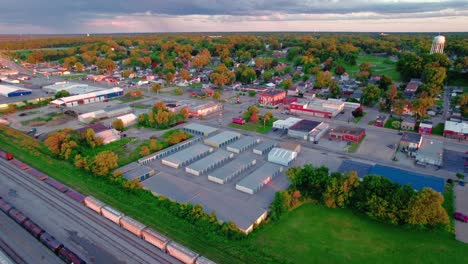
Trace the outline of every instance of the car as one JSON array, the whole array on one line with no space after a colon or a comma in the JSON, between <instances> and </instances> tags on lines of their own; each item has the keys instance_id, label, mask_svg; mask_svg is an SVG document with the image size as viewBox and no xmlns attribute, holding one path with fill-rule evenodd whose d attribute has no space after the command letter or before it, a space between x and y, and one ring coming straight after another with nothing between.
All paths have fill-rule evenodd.
<instances>
[{"instance_id":1,"label":"car","mask_svg":"<svg viewBox=\"0 0 468 264\"><path fill-rule=\"evenodd\" d=\"M463 222L466 223L468 222L468 215L464 215L464 214L460 212L456 212L454 215L454 217L455 219Z\"/></svg>"},{"instance_id":2,"label":"car","mask_svg":"<svg viewBox=\"0 0 468 264\"><path fill-rule=\"evenodd\" d=\"M400 131L399 133L398 131L398 135L403 135L403 132Z\"/></svg>"},{"instance_id":3,"label":"car","mask_svg":"<svg viewBox=\"0 0 468 264\"><path fill-rule=\"evenodd\" d=\"M391 144L386 146L391 149L395 149L395 145Z\"/></svg>"}]
</instances>

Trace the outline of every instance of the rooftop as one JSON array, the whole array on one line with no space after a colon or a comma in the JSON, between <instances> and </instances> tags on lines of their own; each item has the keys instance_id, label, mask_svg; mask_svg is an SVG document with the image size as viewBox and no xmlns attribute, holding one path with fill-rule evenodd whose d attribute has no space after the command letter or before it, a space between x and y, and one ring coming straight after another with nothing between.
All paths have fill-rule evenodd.
<instances>
[{"instance_id":1,"label":"rooftop","mask_svg":"<svg viewBox=\"0 0 468 264\"><path fill-rule=\"evenodd\" d=\"M292 130L305 132L309 132L317 127L322 122L317 121L307 120L301 120L289 128L289 130Z\"/></svg>"},{"instance_id":2,"label":"rooftop","mask_svg":"<svg viewBox=\"0 0 468 264\"><path fill-rule=\"evenodd\" d=\"M122 175L125 179L130 180L137 179L144 175L154 173L154 170L150 167L142 165L136 168L126 172Z\"/></svg>"},{"instance_id":3,"label":"rooftop","mask_svg":"<svg viewBox=\"0 0 468 264\"><path fill-rule=\"evenodd\" d=\"M190 123L185 126L184 125L184 129L188 129L202 132L208 134L210 134L217 131L218 129L214 127L204 125L196 123Z\"/></svg>"},{"instance_id":4,"label":"rooftop","mask_svg":"<svg viewBox=\"0 0 468 264\"><path fill-rule=\"evenodd\" d=\"M179 164L191 158L207 152L211 150L212 150L212 148L208 146L201 144L197 144L195 145L194 145L169 156L164 158L164 160L166 160L172 163Z\"/></svg>"},{"instance_id":5,"label":"rooftop","mask_svg":"<svg viewBox=\"0 0 468 264\"><path fill-rule=\"evenodd\" d=\"M365 130L366 129L355 127L351 127L339 126L331 130L332 132L345 134L356 135L354 136L361 135Z\"/></svg>"},{"instance_id":6,"label":"rooftop","mask_svg":"<svg viewBox=\"0 0 468 264\"><path fill-rule=\"evenodd\" d=\"M228 145L229 148L237 149L241 149L245 147L246 146L253 144L254 142L258 142L259 140L260 139L249 136L243 136L238 140Z\"/></svg>"},{"instance_id":7,"label":"rooftop","mask_svg":"<svg viewBox=\"0 0 468 264\"><path fill-rule=\"evenodd\" d=\"M96 124L89 125L82 128L76 130L80 133L83 133L87 131L88 129L92 129L95 133L95 134L110 129L103 124L101 123L94 123Z\"/></svg>"},{"instance_id":8,"label":"rooftop","mask_svg":"<svg viewBox=\"0 0 468 264\"><path fill-rule=\"evenodd\" d=\"M233 157L232 153L222 149L219 149L213 153L212 154L197 161L187 166L187 168L191 169L195 171L201 171L218 163L231 157Z\"/></svg>"},{"instance_id":9,"label":"rooftop","mask_svg":"<svg viewBox=\"0 0 468 264\"><path fill-rule=\"evenodd\" d=\"M402 136L401 141L403 141L413 143L419 143L421 140L421 134L417 133L404 132Z\"/></svg>"},{"instance_id":10,"label":"rooftop","mask_svg":"<svg viewBox=\"0 0 468 264\"><path fill-rule=\"evenodd\" d=\"M265 141L254 147L254 149L259 150L262 152L265 150L278 145L278 143L277 142L272 140L267 140L269 141Z\"/></svg>"},{"instance_id":11,"label":"rooftop","mask_svg":"<svg viewBox=\"0 0 468 264\"><path fill-rule=\"evenodd\" d=\"M285 93L285 91L283 90L276 89L272 89L261 93L260 95L263 96L261 95L273 96Z\"/></svg>"},{"instance_id":12,"label":"rooftop","mask_svg":"<svg viewBox=\"0 0 468 264\"><path fill-rule=\"evenodd\" d=\"M224 131L222 132L206 139L205 138L205 142L209 142L216 145L219 145L229 140L230 139L241 136L241 134L236 132L230 131Z\"/></svg>"},{"instance_id":13,"label":"rooftop","mask_svg":"<svg viewBox=\"0 0 468 264\"><path fill-rule=\"evenodd\" d=\"M236 172L244 166L250 163L254 160L256 160L256 157L251 154L247 154L245 155L239 155L238 157L226 164L222 167L217 169L211 173L209 173L210 176L223 180L230 177L232 174Z\"/></svg>"},{"instance_id":14,"label":"rooftop","mask_svg":"<svg viewBox=\"0 0 468 264\"><path fill-rule=\"evenodd\" d=\"M281 170L282 166L268 162L267 162L252 173L244 178L240 181L237 184L237 185L245 187L249 189L255 189L263 182L269 177Z\"/></svg>"},{"instance_id":15,"label":"rooftop","mask_svg":"<svg viewBox=\"0 0 468 264\"><path fill-rule=\"evenodd\" d=\"M432 158L438 160L438 159L442 160L444 146L443 141L436 140L424 137L422 139L421 145L418 151L417 156L423 156Z\"/></svg>"}]
</instances>

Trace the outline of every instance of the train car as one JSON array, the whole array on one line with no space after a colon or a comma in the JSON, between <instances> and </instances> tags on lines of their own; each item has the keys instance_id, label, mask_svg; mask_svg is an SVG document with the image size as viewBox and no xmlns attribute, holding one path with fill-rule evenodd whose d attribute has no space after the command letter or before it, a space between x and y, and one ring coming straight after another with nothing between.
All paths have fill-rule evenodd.
<instances>
[{"instance_id":1,"label":"train car","mask_svg":"<svg viewBox=\"0 0 468 264\"><path fill-rule=\"evenodd\" d=\"M141 237L146 241L151 244L165 252L167 244L170 242L170 239L150 228L145 228L141 233Z\"/></svg>"},{"instance_id":2,"label":"train car","mask_svg":"<svg viewBox=\"0 0 468 264\"><path fill-rule=\"evenodd\" d=\"M172 241L168 243L166 247L167 253L180 261L186 264L194 264L196 259L199 255L193 251L177 243L177 242Z\"/></svg>"},{"instance_id":3,"label":"train car","mask_svg":"<svg viewBox=\"0 0 468 264\"><path fill-rule=\"evenodd\" d=\"M14 158L13 154L8 152L0 151L0 157L6 160L12 160Z\"/></svg>"},{"instance_id":4,"label":"train car","mask_svg":"<svg viewBox=\"0 0 468 264\"><path fill-rule=\"evenodd\" d=\"M25 229L32 235L37 239L40 239L40 236L46 231L43 229L38 225L34 222L32 220L28 219L22 224Z\"/></svg>"},{"instance_id":5,"label":"train car","mask_svg":"<svg viewBox=\"0 0 468 264\"><path fill-rule=\"evenodd\" d=\"M42 181L46 180L47 178L48 180L48 176L45 174L33 168L32 168L28 170L27 169L27 173Z\"/></svg>"},{"instance_id":6,"label":"train car","mask_svg":"<svg viewBox=\"0 0 468 264\"><path fill-rule=\"evenodd\" d=\"M21 225L27 220L28 220L28 217L26 216L20 211L15 208L12 208L8 213L11 218L16 222Z\"/></svg>"},{"instance_id":7,"label":"train car","mask_svg":"<svg viewBox=\"0 0 468 264\"><path fill-rule=\"evenodd\" d=\"M108 219L109 220L117 224L118 225L120 224L120 220L124 215L123 213L109 206L103 206L101 210L101 215Z\"/></svg>"},{"instance_id":8,"label":"train car","mask_svg":"<svg viewBox=\"0 0 468 264\"><path fill-rule=\"evenodd\" d=\"M56 254L58 254L59 250L63 247L63 244L47 232L45 232L40 236L40 240L42 244L43 244L49 249Z\"/></svg>"},{"instance_id":9,"label":"train car","mask_svg":"<svg viewBox=\"0 0 468 264\"><path fill-rule=\"evenodd\" d=\"M68 189L68 187L61 183L53 179L49 178L45 180L45 184L46 183L56 189L63 193L65 193Z\"/></svg>"},{"instance_id":10,"label":"train car","mask_svg":"<svg viewBox=\"0 0 468 264\"><path fill-rule=\"evenodd\" d=\"M85 196L84 202L85 206L86 206L91 209L95 211L100 214L101 214L101 210L105 205L104 203L91 196L87 196L86 198Z\"/></svg>"},{"instance_id":11,"label":"train car","mask_svg":"<svg viewBox=\"0 0 468 264\"><path fill-rule=\"evenodd\" d=\"M126 230L138 236L138 237L142 237L142 232L146 227L145 225L139 222L132 218L127 216L123 216L120 220L120 226Z\"/></svg>"},{"instance_id":12,"label":"train car","mask_svg":"<svg viewBox=\"0 0 468 264\"><path fill-rule=\"evenodd\" d=\"M68 196L77 202L82 203L84 203L85 196L78 192L70 189L68 189L68 191L66 193L67 197Z\"/></svg>"},{"instance_id":13,"label":"train car","mask_svg":"<svg viewBox=\"0 0 468 264\"><path fill-rule=\"evenodd\" d=\"M216 264L216 263L203 256L201 256L197 258L195 262L195 264Z\"/></svg>"},{"instance_id":14,"label":"train car","mask_svg":"<svg viewBox=\"0 0 468 264\"><path fill-rule=\"evenodd\" d=\"M6 215L11 210L9 209L15 208L7 202L1 198L0 199L0 210L4 212Z\"/></svg>"},{"instance_id":15,"label":"train car","mask_svg":"<svg viewBox=\"0 0 468 264\"><path fill-rule=\"evenodd\" d=\"M59 258L63 260L65 263L72 264L85 264L87 263L83 260L71 250L65 247L62 247L58 252L58 254Z\"/></svg>"},{"instance_id":16,"label":"train car","mask_svg":"<svg viewBox=\"0 0 468 264\"><path fill-rule=\"evenodd\" d=\"M11 163L17 167L22 170L27 170L31 168L25 163L14 158L12 160L11 158Z\"/></svg>"}]
</instances>

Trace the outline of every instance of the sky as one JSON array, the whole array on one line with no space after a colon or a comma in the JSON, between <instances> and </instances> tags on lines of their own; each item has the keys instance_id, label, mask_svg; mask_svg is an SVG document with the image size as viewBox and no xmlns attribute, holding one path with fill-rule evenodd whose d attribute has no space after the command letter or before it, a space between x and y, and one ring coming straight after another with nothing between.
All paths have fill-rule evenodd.
<instances>
[{"instance_id":1,"label":"sky","mask_svg":"<svg viewBox=\"0 0 468 264\"><path fill-rule=\"evenodd\" d=\"M226 32L249 31L318 31L391 32L468 32L468 0L0 0L0 34L53 34L106 33L157 32Z\"/></svg>"}]
</instances>

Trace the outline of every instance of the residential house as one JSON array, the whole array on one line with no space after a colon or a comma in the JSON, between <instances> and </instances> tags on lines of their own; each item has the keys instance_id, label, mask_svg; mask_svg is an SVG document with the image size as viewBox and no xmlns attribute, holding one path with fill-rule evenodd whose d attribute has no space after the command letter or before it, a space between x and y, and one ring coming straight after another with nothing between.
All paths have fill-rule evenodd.
<instances>
[{"instance_id":1,"label":"residential house","mask_svg":"<svg viewBox=\"0 0 468 264\"><path fill-rule=\"evenodd\" d=\"M414 96L417 90L422 83L420 79L411 79L409 83L407 85L405 89L404 95L409 98L415 97Z\"/></svg>"},{"instance_id":2,"label":"residential house","mask_svg":"<svg viewBox=\"0 0 468 264\"><path fill-rule=\"evenodd\" d=\"M378 115L374 123L374 125L380 127L384 127L385 124L388 119L388 116L386 115Z\"/></svg>"},{"instance_id":3,"label":"residential house","mask_svg":"<svg viewBox=\"0 0 468 264\"><path fill-rule=\"evenodd\" d=\"M421 121L419 126L418 133L421 134L432 134L433 122L429 120L423 120L425 121Z\"/></svg>"},{"instance_id":4,"label":"residential house","mask_svg":"<svg viewBox=\"0 0 468 264\"><path fill-rule=\"evenodd\" d=\"M414 130L416 125L416 119L412 117L407 117L405 118L404 118L401 124L401 129L404 130Z\"/></svg>"},{"instance_id":5,"label":"residential house","mask_svg":"<svg viewBox=\"0 0 468 264\"><path fill-rule=\"evenodd\" d=\"M422 135L417 133L405 132L404 132L400 140L399 147L400 145L400 150L403 152L407 152L409 156L414 156L416 152L419 148L422 142Z\"/></svg>"}]
</instances>

